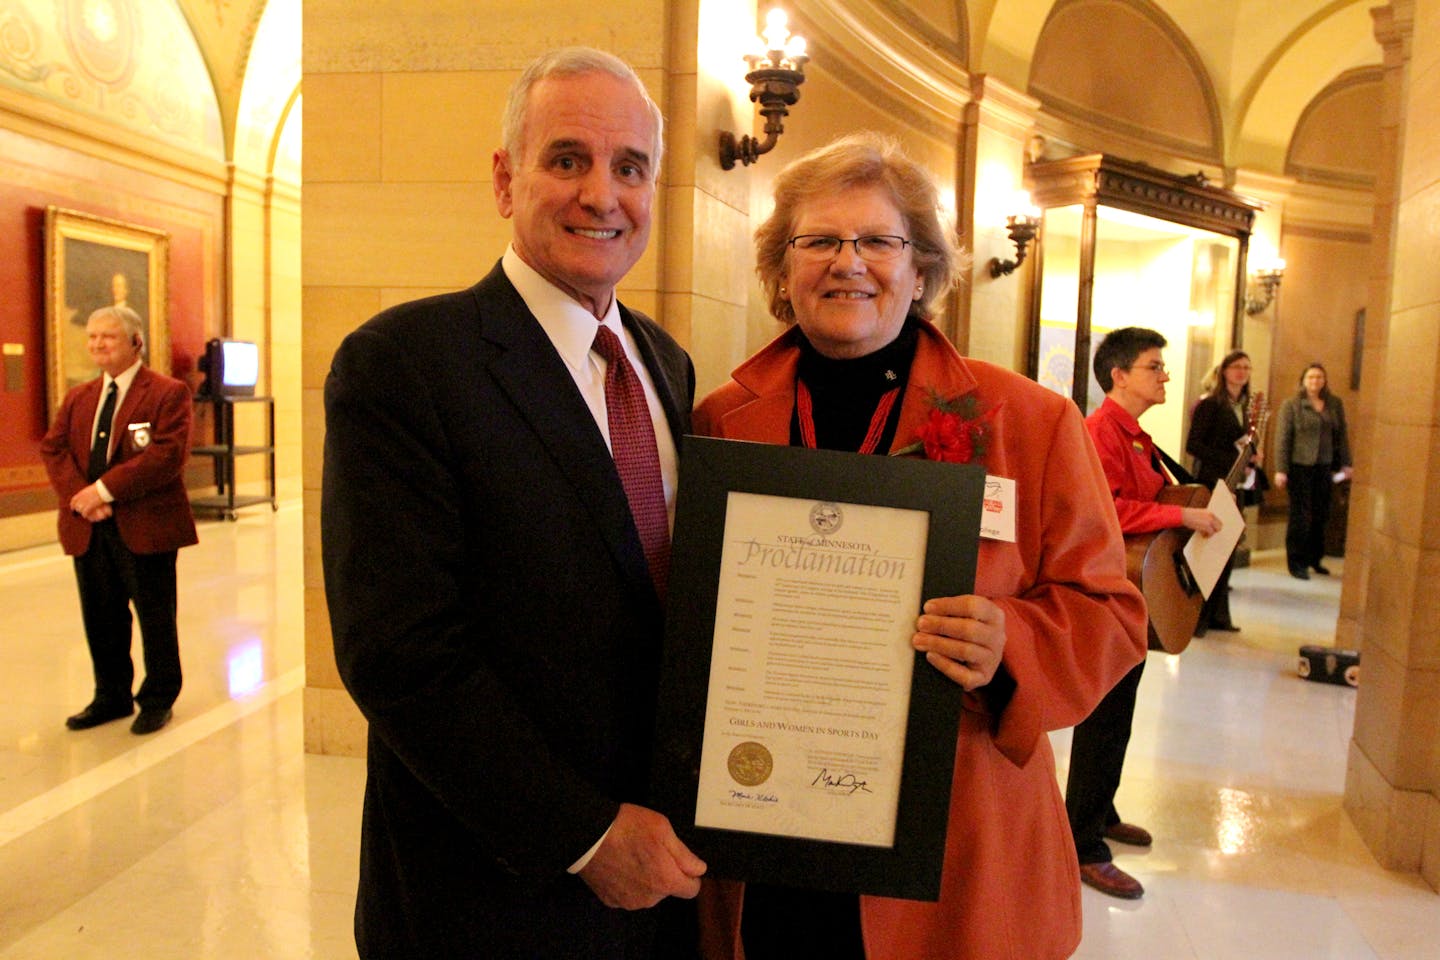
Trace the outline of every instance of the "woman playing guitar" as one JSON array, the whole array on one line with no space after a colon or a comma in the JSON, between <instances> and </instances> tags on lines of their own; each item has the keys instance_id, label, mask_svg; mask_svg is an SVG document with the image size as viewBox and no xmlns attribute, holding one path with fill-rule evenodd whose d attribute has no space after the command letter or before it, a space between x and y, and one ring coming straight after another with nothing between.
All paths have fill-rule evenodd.
<instances>
[{"instance_id":1,"label":"woman playing guitar","mask_svg":"<svg viewBox=\"0 0 1440 960\"><path fill-rule=\"evenodd\" d=\"M1245 451L1241 474L1255 470L1256 492L1263 490L1263 473L1259 471L1263 459L1253 447L1252 416L1263 402L1263 394L1251 395L1251 359L1244 351L1234 350L1227 354L1215 371L1216 386L1195 405L1185 450L1196 459L1196 483L1209 492L1218 480L1229 477L1240 451ZM1228 563L1202 608L1194 636L1203 636L1209 628L1227 631L1239 630L1231 618L1228 584L1232 565Z\"/></svg>"}]
</instances>

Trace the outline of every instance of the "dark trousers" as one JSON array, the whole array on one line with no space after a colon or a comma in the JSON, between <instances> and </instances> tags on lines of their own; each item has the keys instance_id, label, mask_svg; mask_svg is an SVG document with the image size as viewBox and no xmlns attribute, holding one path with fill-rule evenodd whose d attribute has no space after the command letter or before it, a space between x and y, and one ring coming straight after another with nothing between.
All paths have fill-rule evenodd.
<instances>
[{"instance_id":1,"label":"dark trousers","mask_svg":"<svg viewBox=\"0 0 1440 960\"><path fill-rule=\"evenodd\" d=\"M179 695L182 680L176 623L176 550L155 554L134 554L124 545L113 519L94 524L88 551L74 558L83 619L95 677L95 700L128 705L132 699L134 668L131 656L132 631L131 602L140 622L146 678L133 698L142 709L168 709Z\"/></svg>"},{"instance_id":2,"label":"dark trousers","mask_svg":"<svg viewBox=\"0 0 1440 960\"><path fill-rule=\"evenodd\" d=\"M1232 554L1212 590L1211 595L1204 601L1196 633L1197 637L1211 626L1233 626L1229 603L1229 583L1234 561Z\"/></svg>"},{"instance_id":3,"label":"dark trousers","mask_svg":"<svg viewBox=\"0 0 1440 960\"><path fill-rule=\"evenodd\" d=\"M1331 478L1332 470L1326 465L1292 465L1288 477L1289 501L1289 517L1286 541L1287 561L1291 570L1312 567L1320 564L1324 556L1325 533L1329 518L1333 484Z\"/></svg>"},{"instance_id":4,"label":"dark trousers","mask_svg":"<svg viewBox=\"0 0 1440 960\"><path fill-rule=\"evenodd\" d=\"M789 888L751 881L745 885L741 932L746 960L793 960L804 957L824 957L828 960L865 960L857 895Z\"/></svg>"},{"instance_id":5,"label":"dark trousers","mask_svg":"<svg viewBox=\"0 0 1440 960\"><path fill-rule=\"evenodd\" d=\"M1144 666L1143 660L1123 677L1101 701L1087 718L1074 726L1065 801L1079 862L1083 864L1112 861L1112 854L1103 837L1107 827L1121 822L1114 805L1130 735L1137 693Z\"/></svg>"}]
</instances>

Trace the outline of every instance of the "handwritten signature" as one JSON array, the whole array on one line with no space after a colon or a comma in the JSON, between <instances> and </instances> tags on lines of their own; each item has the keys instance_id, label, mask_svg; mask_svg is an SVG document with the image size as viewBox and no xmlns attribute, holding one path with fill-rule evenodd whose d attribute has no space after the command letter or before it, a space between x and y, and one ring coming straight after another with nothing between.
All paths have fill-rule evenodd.
<instances>
[{"instance_id":1,"label":"handwritten signature","mask_svg":"<svg viewBox=\"0 0 1440 960\"><path fill-rule=\"evenodd\" d=\"M742 791L731 789L729 792L731 799L742 800L763 803L778 803L778 796L772 793L766 793L754 794Z\"/></svg>"},{"instance_id":2,"label":"handwritten signature","mask_svg":"<svg viewBox=\"0 0 1440 960\"><path fill-rule=\"evenodd\" d=\"M848 773L833 774L823 767L810 785L852 795L856 792L871 792L868 787L868 781L857 778L854 774Z\"/></svg>"}]
</instances>

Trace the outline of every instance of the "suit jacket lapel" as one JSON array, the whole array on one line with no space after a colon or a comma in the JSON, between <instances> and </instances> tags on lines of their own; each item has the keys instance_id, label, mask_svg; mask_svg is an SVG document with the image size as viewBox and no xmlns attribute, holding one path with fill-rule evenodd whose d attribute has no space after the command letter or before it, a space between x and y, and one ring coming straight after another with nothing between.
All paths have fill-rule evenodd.
<instances>
[{"instance_id":1,"label":"suit jacket lapel","mask_svg":"<svg viewBox=\"0 0 1440 960\"><path fill-rule=\"evenodd\" d=\"M114 465L123 448L122 440L125 436L136 411L145 401L153 383L153 374L148 367L142 366L137 372L122 402L115 412L112 424L108 463Z\"/></svg>"},{"instance_id":2,"label":"suit jacket lapel","mask_svg":"<svg viewBox=\"0 0 1440 960\"><path fill-rule=\"evenodd\" d=\"M788 445L790 441L790 423L793 413L799 350L794 343L793 328L783 333L733 372L732 379L753 395L753 399L724 414L721 419L722 436L737 437L774 444Z\"/></svg>"},{"instance_id":3,"label":"suit jacket lapel","mask_svg":"<svg viewBox=\"0 0 1440 960\"><path fill-rule=\"evenodd\" d=\"M977 382L963 359L939 330L927 321L922 322L893 445L896 450L917 440L933 406L931 399L932 392L950 400L969 393L976 388Z\"/></svg>"},{"instance_id":4,"label":"suit jacket lapel","mask_svg":"<svg viewBox=\"0 0 1440 960\"><path fill-rule=\"evenodd\" d=\"M70 425L71 445L83 474L86 461L80 458L87 458L93 439L93 433L103 385L103 375L85 385L82 393L78 395L73 410Z\"/></svg>"},{"instance_id":5,"label":"suit jacket lapel","mask_svg":"<svg viewBox=\"0 0 1440 960\"><path fill-rule=\"evenodd\" d=\"M530 425L571 487L574 496L588 508L596 519L596 527L628 579L642 592L653 594L653 585L614 463L589 409L557 352L499 265L473 289L482 337L501 349L487 369L496 383Z\"/></svg>"}]
</instances>

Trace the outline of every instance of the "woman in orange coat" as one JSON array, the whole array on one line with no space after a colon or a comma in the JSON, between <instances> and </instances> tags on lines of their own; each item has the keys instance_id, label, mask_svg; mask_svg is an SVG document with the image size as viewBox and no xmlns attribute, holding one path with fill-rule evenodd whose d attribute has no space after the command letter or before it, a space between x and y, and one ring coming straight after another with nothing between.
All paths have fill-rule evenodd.
<instances>
[{"instance_id":1,"label":"woman in orange coat","mask_svg":"<svg viewBox=\"0 0 1440 960\"><path fill-rule=\"evenodd\" d=\"M776 210L757 232L758 271L776 317L794 325L740 367L696 409L695 432L719 437L885 454L922 438L931 458L982 463L989 475L1014 480L1014 541L982 540L974 596L930 599L919 618L914 643L931 665L964 688L940 897L936 903L707 880L701 894L702 944L709 960L825 955L885 960L1047 960L1071 956L1080 939L1080 880L1047 732L1075 724L1145 653L1144 603L1126 577L1122 541L1104 477L1074 404L1023 377L987 363L962 358L924 315L952 283L956 253L939 215L938 194L931 178L887 140L860 134L840 140L793 163L776 180Z\"/></svg>"}]
</instances>

